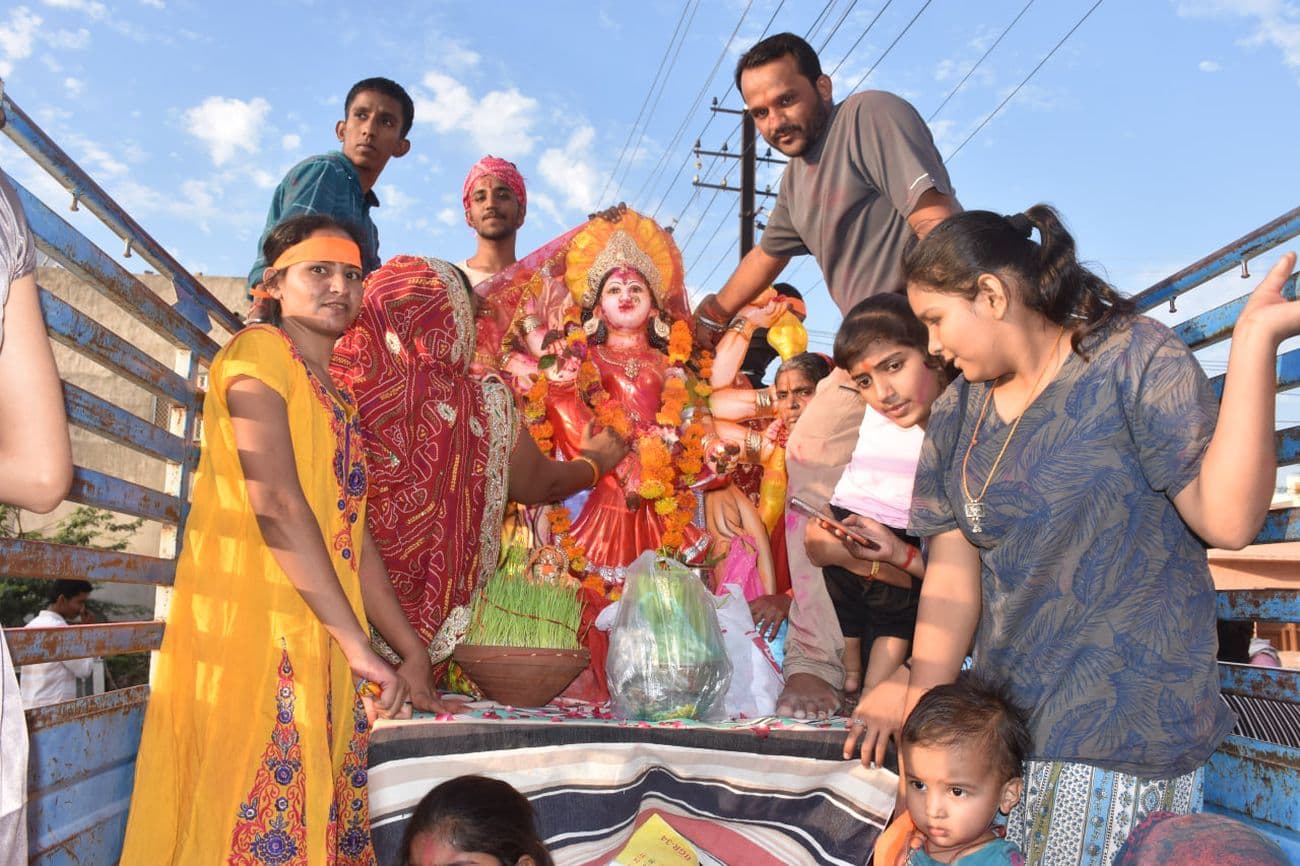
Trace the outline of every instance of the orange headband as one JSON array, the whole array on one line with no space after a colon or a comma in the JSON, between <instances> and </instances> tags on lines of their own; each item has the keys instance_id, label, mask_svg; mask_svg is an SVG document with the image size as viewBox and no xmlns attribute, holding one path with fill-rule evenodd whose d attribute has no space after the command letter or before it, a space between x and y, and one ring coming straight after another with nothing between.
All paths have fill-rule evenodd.
<instances>
[{"instance_id":1,"label":"orange headband","mask_svg":"<svg viewBox=\"0 0 1300 866\"><path fill-rule=\"evenodd\" d=\"M362 266L359 246L353 241L346 238L331 236L315 236L306 239L292 246L281 254L272 266L277 271L294 264L307 261L338 262L352 265L358 268Z\"/></svg>"}]
</instances>

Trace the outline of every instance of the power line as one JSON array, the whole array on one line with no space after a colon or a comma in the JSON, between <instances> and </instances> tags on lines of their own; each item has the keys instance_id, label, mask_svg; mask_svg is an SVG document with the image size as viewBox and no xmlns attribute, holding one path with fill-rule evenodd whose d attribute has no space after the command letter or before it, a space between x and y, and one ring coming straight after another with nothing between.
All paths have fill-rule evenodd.
<instances>
[{"instance_id":1,"label":"power line","mask_svg":"<svg viewBox=\"0 0 1300 866\"><path fill-rule=\"evenodd\" d=\"M667 77L665 77L646 117L646 121L635 146L629 155L627 163L624 167L624 181L632 164L632 160L645 137L646 131L662 96L666 88ZM674 67L685 43L686 35L701 4L697 0L672 59L670 68ZM621 190L623 181L620 181L615 191Z\"/></svg>"},{"instance_id":2,"label":"power line","mask_svg":"<svg viewBox=\"0 0 1300 866\"><path fill-rule=\"evenodd\" d=\"M934 0L927 0L909 22L890 44L867 72L858 81L850 91L850 93L856 92L858 89L888 55L901 39L911 28L931 3Z\"/></svg>"},{"instance_id":3,"label":"power line","mask_svg":"<svg viewBox=\"0 0 1300 866\"><path fill-rule=\"evenodd\" d=\"M836 0L828 0L812 24L804 34L805 40L810 40L812 35L819 26L830 10L835 5Z\"/></svg>"},{"instance_id":4,"label":"power line","mask_svg":"<svg viewBox=\"0 0 1300 866\"><path fill-rule=\"evenodd\" d=\"M664 189L663 193L652 213L652 218L656 218L658 213L663 206L690 161L689 157L682 162L673 178ZM759 36L759 41L766 37L778 15L783 7L785 0L780 0L772 13ZM701 132L697 135L697 139L701 139L716 115L716 112L711 112L709 118ZM712 81L722 60L721 56L707 80L706 78L705 91ZM700 98L703 94L703 90L697 98L696 102L688 112L686 119L683 120L682 127L684 129L686 123L698 104ZM698 188L692 195L685 208L680 209L679 214L684 213L685 210L695 198L698 193ZM740 26L739 23L732 35L733 39ZM667 153L671 148L665 149L665 159ZM724 48L723 57L725 57L726 50ZM731 40L728 40L728 49Z\"/></svg>"},{"instance_id":5,"label":"power line","mask_svg":"<svg viewBox=\"0 0 1300 866\"><path fill-rule=\"evenodd\" d=\"M838 70L863 40L870 32L880 18L893 2L893 0L887 0L855 42L850 47L846 53L827 76L833 77Z\"/></svg>"},{"instance_id":6,"label":"power line","mask_svg":"<svg viewBox=\"0 0 1300 866\"><path fill-rule=\"evenodd\" d=\"M1091 15L1101 4L1104 0L1097 0L1079 20L1056 44L1015 88L976 128L957 148L945 157L945 163L951 161L1000 111L1021 89L1071 36Z\"/></svg>"},{"instance_id":7,"label":"power line","mask_svg":"<svg viewBox=\"0 0 1300 866\"><path fill-rule=\"evenodd\" d=\"M959 82L945 97L939 105L927 119L927 123L931 122L939 113L949 101L962 87L971 76L991 53L1033 4L1034 0L1029 0L1026 4L984 53Z\"/></svg>"},{"instance_id":8,"label":"power line","mask_svg":"<svg viewBox=\"0 0 1300 866\"><path fill-rule=\"evenodd\" d=\"M825 38L817 50L818 54L825 50L830 41L838 31L845 20L857 4L858 0L852 0L852 1L838 20L830 32Z\"/></svg>"},{"instance_id":9,"label":"power line","mask_svg":"<svg viewBox=\"0 0 1300 866\"><path fill-rule=\"evenodd\" d=\"M753 4L753 0L747 0L745 8L713 67L691 106L686 113L669 143L662 151L660 158L637 193L635 199L639 201L643 195L653 184L667 159L667 155L675 148L693 113L697 109L722 62L726 57L732 43Z\"/></svg>"},{"instance_id":10,"label":"power line","mask_svg":"<svg viewBox=\"0 0 1300 866\"><path fill-rule=\"evenodd\" d=\"M630 128L614 168L597 198L598 202L605 200L605 195L623 163L624 158L627 154L629 145L634 134L641 121L647 106L659 82L669 55L686 18L686 13L691 7L691 0L686 1L676 27L664 52L646 95L642 102L634 123ZM696 8L698 8L698 0L696 0Z\"/></svg>"}]
</instances>

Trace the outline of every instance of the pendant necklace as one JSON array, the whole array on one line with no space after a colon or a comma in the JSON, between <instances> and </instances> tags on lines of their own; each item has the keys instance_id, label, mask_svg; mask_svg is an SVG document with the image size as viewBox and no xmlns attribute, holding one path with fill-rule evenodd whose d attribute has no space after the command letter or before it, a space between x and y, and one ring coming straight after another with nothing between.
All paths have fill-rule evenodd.
<instances>
[{"instance_id":1,"label":"pendant necklace","mask_svg":"<svg viewBox=\"0 0 1300 866\"><path fill-rule=\"evenodd\" d=\"M635 380L639 374L640 368L640 362L634 354L621 360L609 357L605 348L597 346L596 350L600 357L608 363L612 365L620 366L628 380Z\"/></svg>"},{"instance_id":2,"label":"pendant necklace","mask_svg":"<svg viewBox=\"0 0 1300 866\"><path fill-rule=\"evenodd\" d=\"M993 477L1025 413L1031 404L1048 369L1052 367L1059 353L1059 342L1064 330L1063 324L1058 332L1051 358L1042 368L1021 411L1017 416L989 470L978 496L972 496L967 477L967 465L972 452L978 441L982 421L990 404L996 386L990 387L987 392L961 465L961 477L963 496L963 512L973 534L983 533L987 510L983 500Z\"/></svg>"}]
</instances>

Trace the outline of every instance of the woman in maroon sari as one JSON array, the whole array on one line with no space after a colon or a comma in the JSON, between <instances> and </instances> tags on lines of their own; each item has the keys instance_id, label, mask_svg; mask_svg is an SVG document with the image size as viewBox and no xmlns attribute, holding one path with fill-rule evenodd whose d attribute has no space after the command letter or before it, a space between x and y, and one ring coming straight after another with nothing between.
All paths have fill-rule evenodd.
<instances>
[{"instance_id":1,"label":"woman in maroon sari","mask_svg":"<svg viewBox=\"0 0 1300 866\"><path fill-rule=\"evenodd\" d=\"M494 376L475 377L469 373L475 345L473 301L462 274L447 261L399 255L368 277L360 316L336 347L332 372L353 390L362 422L370 480L369 526L389 572L402 611L427 645L439 680L445 672L447 658L469 624L469 605L475 590L495 569L500 549L502 516L507 497L526 503L553 501L591 485L621 460L626 448L612 433L582 436L576 445L578 460L562 464L546 459L521 429L510 389ZM384 652L383 640L375 635L376 647Z\"/></svg>"}]
</instances>

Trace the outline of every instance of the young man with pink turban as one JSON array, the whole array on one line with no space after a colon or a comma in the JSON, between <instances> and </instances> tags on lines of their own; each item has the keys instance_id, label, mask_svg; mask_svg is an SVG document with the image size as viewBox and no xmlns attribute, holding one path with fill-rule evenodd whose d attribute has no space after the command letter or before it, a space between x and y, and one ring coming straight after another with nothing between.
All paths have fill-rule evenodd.
<instances>
[{"instance_id":1,"label":"young man with pink turban","mask_svg":"<svg viewBox=\"0 0 1300 866\"><path fill-rule=\"evenodd\" d=\"M470 170L464 183L462 197L466 222L476 233L477 247L474 256L461 262L460 267L467 275L471 284L475 286L517 261L516 236L525 219L527 200L525 181L514 163L489 155L479 160Z\"/></svg>"}]
</instances>

